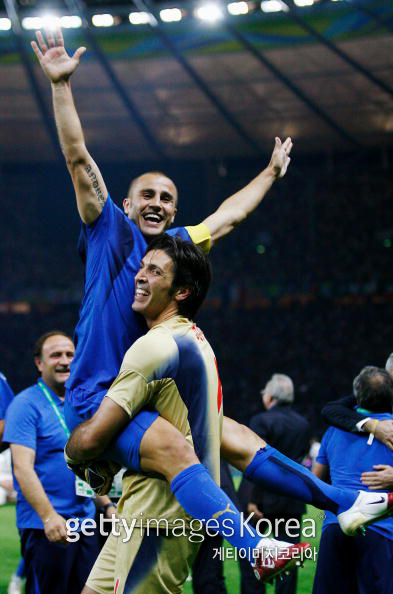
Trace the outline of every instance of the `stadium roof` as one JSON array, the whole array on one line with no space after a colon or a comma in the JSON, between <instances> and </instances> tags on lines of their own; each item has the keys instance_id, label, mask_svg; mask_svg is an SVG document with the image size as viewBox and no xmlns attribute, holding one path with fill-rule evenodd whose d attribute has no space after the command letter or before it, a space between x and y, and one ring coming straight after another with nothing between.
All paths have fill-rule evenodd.
<instances>
[{"instance_id":1,"label":"stadium roof","mask_svg":"<svg viewBox=\"0 0 393 594\"><path fill-rule=\"evenodd\" d=\"M50 102L50 89L29 47L34 32L24 28L22 19L50 12L54 15L80 15L83 19L84 27L63 30L67 48L87 45L88 51L72 81L78 108L91 152L102 161L144 160L162 156L178 159L237 157L247 157L269 152L274 136L293 136L299 152L341 151L393 145L393 5L386 1L321 1L310 6L299 6L288 0L279 5L280 12L264 13L258 3L247 2L248 14L230 15L225 2L220 3L223 17L215 22L198 21L193 12L200 3L135 1L87 1L73 0L44 2L40 0L6 0L0 4L0 18L10 17L14 24L12 29L0 30L0 159L4 162L49 161L59 158ZM160 9L174 7L181 9L182 20L178 22L162 22ZM131 11L146 11L153 15L148 24L132 25L128 16ZM92 24L94 14L110 14L114 17L113 26L99 27Z\"/></svg>"}]
</instances>

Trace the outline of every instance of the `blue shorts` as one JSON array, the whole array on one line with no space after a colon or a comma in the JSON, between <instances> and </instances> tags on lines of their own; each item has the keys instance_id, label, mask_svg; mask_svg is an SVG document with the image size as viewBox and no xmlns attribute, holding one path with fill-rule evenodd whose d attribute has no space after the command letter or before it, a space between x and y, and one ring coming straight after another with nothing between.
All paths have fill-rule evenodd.
<instances>
[{"instance_id":1,"label":"blue shorts","mask_svg":"<svg viewBox=\"0 0 393 594\"><path fill-rule=\"evenodd\" d=\"M140 463L140 446L143 436L160 414L156 411L147 411L141 410L129 423L111 446L102 457L108 459L118 462L121 466L137 472L141 472ZM64 411L66 423L71 432L76 427L87 419L78 415L70 402L66 397Z\"/></svg>"}]
</instances>

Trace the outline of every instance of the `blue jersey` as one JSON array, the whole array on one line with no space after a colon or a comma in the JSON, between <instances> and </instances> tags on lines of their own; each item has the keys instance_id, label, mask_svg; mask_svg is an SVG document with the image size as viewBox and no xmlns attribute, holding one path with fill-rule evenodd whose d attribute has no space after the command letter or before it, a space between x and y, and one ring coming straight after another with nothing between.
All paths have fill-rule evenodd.
<instances>
[{"instance_id":1,"label":"blue jersey","mask_svg":"<svg viewBox=\"0 0 393 594\"><path fill-rule=\"evenodd\" d=\"M5 376L0 372L0 420L5 418L6 411L13 398L14 395L7 381Z\"/></svg>"},{"instance_id":2,"label":"blue jersey","mask_svg":"<svg viewBox=\"0 0 393 594\"><path fill-rule=\"evenodd\" d=\"M147 331L144 319L133 311L131 306L134 298L134 279L146 250L147 243L139 228L118 208L108 196L102 212L93 223L82 227L82 255L86 262L85 277L85 291L80 310L80 317L75 332L76 353L71 366L71 373L66 385L68 402L81 417L89 417L94 412L117 375L124 356L128 348ZM168 233L204 245L209 244L210 236L207 227L202 224L196 227L171 229Z\"/></svg>"},{"instance_id":3,"label":"blue jersey","mask_svg":"<svg viewBox=\"0 0 393 594\"><path fill-rule=\"evenodd\" d=\"M22 445L35 451L34 469L54 509L65 518L94 518L95 508L93 501L89 498L77 496L75 489L75 475L68 469L64 460L64 449L67 439L67 435L51 405L39 385L35 384L23 391L14 398L7 411L5 427L4 440L10 443ZM43 524L39 516L25 498L17 482L14 477L14 482L17 493L17 525L19 529L30 528L43 529ZM47 386L59 413L63 416L63 401Z\"/></svg>"},{"instance_id":4,"label":"blue jersey","mask_svg":"<svg viewBox=\"0 0 393 594\"><path fill-rule=\"evenodd\" d=\"M366 486L361 483L360 477L363 472L372 471L374 465L379 464L393 465L393 453L382 443L374 439L370 446L368 442L369 434L350 433L330 426L323 437L317 458L317 462L329 466L332 485L336 487L360 490L367 490ZM393 541L393 517L371 524L367 529L374 530ZM332 513L327 511L323 529L333 523L337 523L337 517ZM393 419L393 415L386 413L375 414L367 413L369 417L380 419Z\"/></svg>"}]
</instances>

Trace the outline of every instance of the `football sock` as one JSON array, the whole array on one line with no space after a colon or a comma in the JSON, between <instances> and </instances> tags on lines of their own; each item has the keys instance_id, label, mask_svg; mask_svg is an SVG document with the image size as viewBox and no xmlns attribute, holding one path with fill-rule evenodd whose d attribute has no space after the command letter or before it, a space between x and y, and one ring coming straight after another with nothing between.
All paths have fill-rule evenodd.
<instances>
[{"instance_id":1,"label":"football sock","mask_svg":"<svg viewBox=\"0 0 393 594\"><path fill-rule=\"evenodd\" d=\"M205 523L210 520L208 527L210 532L219 532L226 540L239 549L245 549L245 557L252 562L252 551L256 546L260 538L249 524L245 527L242 520L246 521L231 500L213 480L205 467L201 464L195 464L180 472L171 482L171 490L181 505L188 514Z\"/></svg>"},{"instance_id":2,"label":"football sock","mask_svg":"<svg viewBox=\"0 0 393 594\"><path fill-rule=\"evenodd\" d=\"M258 451L244 472L244 476L249 480L270 491L298 499L322 509L331 511L337 514L351 507L358 495L358 491L347 489L340 489L332 486L319 479L304 467L289 458L270 446L266 446Z\"/></svg>"}]
</instances>

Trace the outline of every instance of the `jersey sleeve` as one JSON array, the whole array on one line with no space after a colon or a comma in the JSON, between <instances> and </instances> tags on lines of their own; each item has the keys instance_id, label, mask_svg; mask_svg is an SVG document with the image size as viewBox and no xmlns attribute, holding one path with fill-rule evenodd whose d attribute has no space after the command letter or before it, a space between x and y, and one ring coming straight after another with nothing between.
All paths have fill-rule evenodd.
<instances>
[{"instance_id":1,"label":"jersey sleeve","mask_svg":"<svg viewBox=\"0 0 393 594\"><path fill-rule=\"evenodd\" d=\"M327 447L331 431L330 427L325 433L323 436L318 454L315 461L323 465L329 465Z\"/></svg>"},{"instance_id":2,"label":"jersey sleeve","mask_svg":"<svg viewBox=\"0 0 393 594\"><path fill-rule=\"evenodd\" d=\"M329 424L348 432L357 432L356 424L367 417L353 410L357 403L355 396L348 396L334 401L328 402L322 409L321 414L324 420Z\"/></svg>"},{"instance_id":3,"label":"jersey sleeve","mask_svg":"<svg viewBox=\"0 0 393 594\"><path fill-rule=\"evenodd\" d=\"M8 407L11 403L13 399L13 393L4 375L0 372L0 420L5 418L6 411Z\"/></svg>"},{"instance_id":4,"label":"jersey sleeve","mask_svg":"<svg viewBox=\"0 0 393 594\"><path fill-rule=\"evenodd\" d=\"M109 194L103 209L99 216L90 224L82 224L78 248L80 256L86 262L85 279L86 288L95 275L101 274L103 265L112 266L113 254L116 254L115 263L118 260L122 262L126 259L126 255L132 252L134 240L132 223L114 202L113 202Z\"/></svg>"},{"instance_id":5,"label":"jersey sleeve","mask_svg":"<svg viewBox=\"0 0 393 594\"><path fill-rule=\"evenodd\" d=\"M178 361L178 351L175 341L169 336L161 336L156 333L148 334L138 339L127 352L123 360L119 374L106 395L123 408L131 418L135 416L141 408L148 406L157 386L157 382L161 382L172 375Z\"/></svg>"},{"instance_id":6,"label":"jersey sleeve","mask_svg":"<svg viewBox=\"0 0 393 594\"><path fill-rule=\"evenodd\" d=\"M211 235L209 230L206 224L202 223L195 226L180 227L167 230L166 233L170 235L179 237L184 240L188 241L192 241L194 244L199 246L205 254L209 253L211 246Z\"/></svg>"},{"instance_id":7,"label":"jersey sleeve","mask_svg":"<svg viewBox=\"0 0 393 594\"><path fill-rule=\"evenodd\" d=\"M12 443L25 446L30 448L36 451L37 435L38 411L29 400L23 397L16 396L7 411L5 422L5 430L3 440L8 443Z\"/></svg>"},{"instance_id":8,"label":"jersey sleeve","mask_svg":"<svg viewBox=\"0 0 393 594\"><path fill-rule=\"evenodd\" d=\"M205 254L209 254L211 247L211 234L206 224L200 223L199 225L193 226L189 226L185 227L193 243L197 245L202 249Z\"/></svg>"}]
</instances>

